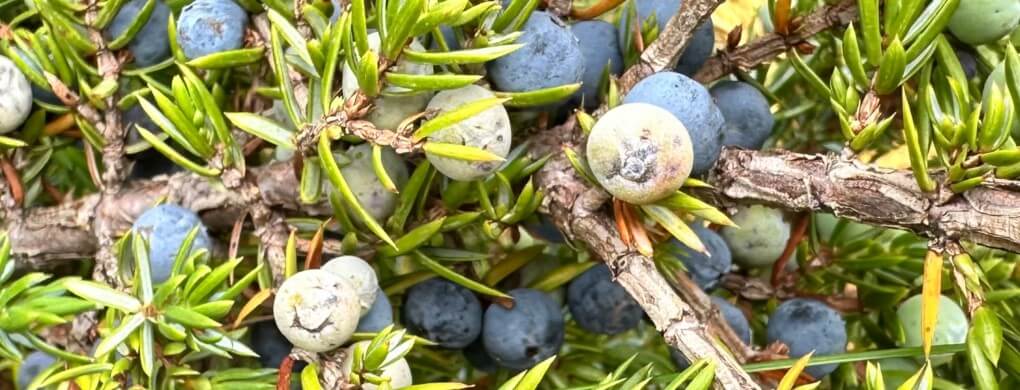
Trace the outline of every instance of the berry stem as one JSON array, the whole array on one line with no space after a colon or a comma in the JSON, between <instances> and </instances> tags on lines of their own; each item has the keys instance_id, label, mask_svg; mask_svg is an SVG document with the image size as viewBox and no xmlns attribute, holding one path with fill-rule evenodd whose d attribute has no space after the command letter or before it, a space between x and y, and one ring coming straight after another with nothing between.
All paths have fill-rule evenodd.
<instances>
[{"instance_id":1,"label":"berry stem","mask_svg":"<svg viewBox=\"0 0 1020 390\"><path fill-rule=\"evenodd\" d=\"M770 281L773 287L779 287L787 263L801 241L804 237L811 218L811 213L802 213L799 217L797 223L794 228L783 252L774 264Z\"/></svg>"},{"instance_id":2,"label":"berry stem","mask_svg":"<svg viewBox=\"0 0 1020 390\"><path fill-rule=\"evenodd\" d=\"M278 372L278 378L276 388L278 390L289 390L294 361L292 357L288 355L289 356L285 356L281 362Z\"/></svg>"}]
</instances>

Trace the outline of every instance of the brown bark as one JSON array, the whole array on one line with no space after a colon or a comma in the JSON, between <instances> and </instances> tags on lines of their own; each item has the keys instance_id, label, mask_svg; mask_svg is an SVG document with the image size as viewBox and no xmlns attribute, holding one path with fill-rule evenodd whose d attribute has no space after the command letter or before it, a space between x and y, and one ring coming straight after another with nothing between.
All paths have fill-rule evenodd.
<instances>
[{"instance_id":1,"label":"brown bark","mask_svg":"<svg viewBox=\"0 0 1020 390\"><path fill-rule=\"evenodd\" d=\"M126 130L121 124L121 112L116 108L117 92L104 99L106 107L102 115L102 123L93 123L102 133L105 143L102 152L103 170L101 187L108 193L117 192L127 176L128 163L124 151ZM122 65L113 51L109 48L100 31L93 26L99 16L99 4L91 0L84 1L89 7L84 19L88 25L88 34L91 41L98 49L96 56L97 68L105 83L117 83Z\"/></svg>"},{"instance_id":2,"label":"brown bark","mask_svg":"<svg viewBox=\"0 0 1020 390\"><path fill-rule=\"evenodd\" d=\"M719 203L760 203L792 211L831 211L836 215L870 224L912 231L927 237L967 241L1020 253L1020 182L990 179L986 184L961 194L953 194L947 187L931 194L921 192L911 172L881 169L854 161L846 161L834 156L808 155L785 152L762 152L726 149L712 173L710 182L716 187ZM934 178L938 183L944 177L935 173Z\"/></svg>"},{"instance_id":3,"label":"brown bark","mask_svg":"<svg viewBox=\"0 0 1020 390\"><path fill-rule=\"evenodd\" d=\"M167 201L198 212L209 227L218 230L227 230L240 215L247 204L243 194L228 189L219 182L188 173L180 173L172 176L132 183L116 194L104 197L100 194L94 194L58 206L27 209L21 222L5 221L5 227L12 239L12 254L20 268L44 269L58 262L93 257L99 248L93 229L93 223L101 221L117 232L126 232L135 218L163 197ZM328 205L298 205L298 179L289 163L277 163L249 170L249 174L254 177L259 197L269 206L281 209L297 210L314 215L324 215L330 212Z\"/></svg>"},{"instance_id":4,"label":"brown bark","mask_svg":"<svg viewBox=\"0 0 1020 390\"><path fill-rule=\"evenodd\" d=\"M1020 253L1020 181L994 180L962 194L953 194L947 190L934 194L924 194L918 189L910 171L882 169L832 156L725 149L709 180L717 191L708 194L718 205L763 204L790 211L829 211L851 220L914 232L926 236L941 236ZM245 205L240 194L226 189L216 182L187 173L180 173L172 176L131 183L118 194L104 200L97 193L57 206L32 208L25 211L23 220L5 220L3 227L12 237L12 252L21 269L45 269L62 262L92 257L98 248L91 225L97 220L105 221L124 233L138 215L162 197L200 213L212 229L228 231ZM325 216L331 213L328 204L302 205L297 200L298 179L289 163L276 163L251 169L261 199L274 209L295 211L311 215ZM548 198L566 196L575 197L588 189L572 172L572 168L559 162L555 155L540 178ZM543 147L535 150L559 153L559 146L576 142L549 138ZM550 170L567 171L550 178Z\"/></svg>"},{"instance_id":5,"label":"brown bark","mask_svg":"<svg viewBox=\"0 0 1020 390\"><path fill-rule=\"evenodd\" d=\"M93 122L94 126L101 131L104 141L102 152L102 169L100 187L102 193L111 196L119 192L127 176L129 165L124 151L126 130L121 122L121 112L116 106L118 95L115 91L104 99L105 109L102 114L102 123ZM103 37L102 32L94 26L99 16L99 6L95 1L88 0L84 1L89 7L85 15L85 21L88 26L89 39L98 50L96 57L97 68L105 83L117 84L122 64ZM118 263L112 249L116 233L104 220L98 219L93 225L98 244L95 266L93 270L93 278L121 288L120 279L116 278Z\"/></svg>"}]
</instances>

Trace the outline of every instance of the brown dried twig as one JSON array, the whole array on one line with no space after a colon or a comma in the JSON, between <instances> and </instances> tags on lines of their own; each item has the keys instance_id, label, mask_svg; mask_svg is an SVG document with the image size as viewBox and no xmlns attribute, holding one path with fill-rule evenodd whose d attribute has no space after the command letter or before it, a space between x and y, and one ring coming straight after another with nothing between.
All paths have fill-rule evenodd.
<instances>
[{"instance_id":1,"label":"brown dried twig","mask_svg":"<svg viewBox=\"0 0 1020 390\"><path fill-rule=\"evenodd\" d=\"M799 20L793 20L790 27L791 32L787 34L771 33L761 37L747 44L732 50L723 51L710 58L694 77L699 82L707 83L723 77L737 70L748 70L767 62L795 47L821 32L833 27L846 25L858 18L856 0L844 0L836 4L823 6L809 15Z\"/></svg>"}]
</instances>

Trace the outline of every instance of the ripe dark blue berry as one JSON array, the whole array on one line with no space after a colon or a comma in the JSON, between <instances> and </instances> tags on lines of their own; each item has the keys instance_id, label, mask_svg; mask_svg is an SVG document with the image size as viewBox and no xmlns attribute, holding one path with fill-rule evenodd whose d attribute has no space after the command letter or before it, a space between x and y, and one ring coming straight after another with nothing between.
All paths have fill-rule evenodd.
<instances>
[{"instance_id":1,"label":"ripe dark blue berry","mask_svg":"<svg viewBox=\"0 0 1020 390\"><path fill-rule=\"evenodd\" d=\"M413 286L408 290L403 309L403 323L413 333L437 343L442 347L455 349L465 347L478 337L482 329L482 309L478 300L470 290L447 280L439 278L434 278Z\"/></svg>"},{"instance_id":2,"label":"ripe dark blue berry","mask_svg":"<svg viewBox=\"0 0 1020 390\"><path fill-rule=\"evenodd\" d=\"M962 48L956 48L955 51L957 58L960 63L965 75L969 79L973 78L977 75L978 69L978 63L974 54L969 50Z\"/></svg>"},{"instance_id":3,"label":"ripe dark blue berry","mask_svg":"<svg viewBox=\"0 0 1020 390\"><path fill-rule=\"evenodd\" d=\"M167 175L183 171L181 167L154 148L150 148L128 156L134 162L130 175L130 179L150 179L159 175ZM138 132L137 127L142 127L151 132L158 134L162 132L159 127L155 125L141 107L136 104L123 112L121 119L122 125L127 131L127 145L133 145L144 141Z\"/></svg>"},{"instance_id":4,"label":"ripe dark blue berry","mask_svg":"<svg viewBox=\"0 0 1020 390\"><path fill-rule=\"evenodd\" d=\"M123 126L127 131L127 142L129 145L144 141L141 137L137 127L141 127L150 132L157 133L162 131L151 119L145 112L139 104L135 104L123 112L121 121Z\"/></svg>"},{"instance_id":5,"label":"ripe dark blue berry","mask_svg":"<svg viewBox=\"0 0 1020 390\"><path fill-rule=\"evenodd\" d=\"M643 315L642 309L623 287L613 281L611 272L606 264L599 264L584 272L570 283L567 292L567 300L570 311L575 321L588 332L603 334L618 334L634 328L640 323Z\"/></svg>"},{"instance_id":6,"label":"ripe dark blue berry","mask_svg":"<svg viewBox=\"0 0 1020 390\"><path fill-rule=\"evenodd\" d=\"M190 251L193 252L203 248L211 251L211 240L200 218L192 211L173 204L164 204L149 209L137 218L132 227L133 232L146 238L149 245L150 272L153 283L159 283L169 279L175 258L185 238L193 228L198 227L198 232L191 245Z\"/></svg>"},{"instance_id":7,"label":"ripe dark blue berry","mask_svg":"<svg viewBox=\"0 0 1020 390\"><path fill-rule=\"evenodd\" d=\"M27 355L18 368L16 381L19 389L24 389L44 370L56 362L55 358L38 350Z\"/></svg>"},{"instance_id":8,"label":"ripe dark blue berry","mask_svg":"<svg viewBox=\"0 0 1020 390\"><path fill-rule=\"evenodd\" d=\"M207 55L242 48L245 28L248 23L248 16L245 10L231 0L197 0L183 8L176 25L177 29L177 38L181 48L187 58L194 59Z\"/></svg>"},{"instance_id":9,"label":"ripe dark blue berry","mask_svg":"<svg viewBox=\"0 0 1020 390\"><path fill-rule=\"evenodd\" d=\"M720 313L736 335L740 337L743 343L750 345L752 336L748 320L740 309L725 299L717 296L711 296L710 298L713 304L719 309ZM685 369L690 366L690 362L681 354L677 350L670 348L671 355L680 370Z\"/></svg>"},{"instance_id":10,"label":"ripe dark blue berry","mask_svg":"<svg viewBox=\"0 0 1020 390\"><path fill-rule=\"evenodd\" d=\"M441 25L439 28L446 46L450 51L454 51L462 49L461 42L457 39L457 35L452 27L445 25ZM432 50L440 50L441 47L436 39L433 39L430 43L429 48Z\"/></svg>"},{"instance_id":11,"label":"ripe dark blue berry","mask_svg":"<svg viewBox=\"0 0 1020 390\"><path fill-rule=\"evenodd\" d=\"M284 358L291 353L293 346L280 332L274 321L268 320L253 324L250 328L250 341L248 344L259 356L258 361L263 368L279 368ZM296 360L292 368L292 372L290 389L297 390L301 390L300 378L300 374L307 364L305 361Z\"/></svg>"},{"instance_id":12,"label":"ripe dark blue berry","mask_svg":"<svg viewBox=\"0 0 1020 390\"><path fill-rule=\"evenodd\" d=\"M577 39L567 26L554 15L540 11L534 11L522 29L523 35L516 42L525 45L514 52L488 63L489 76L496 88L501 91L518 92L535 90L580 82L585 69L585 58Z\"/></svg>"},{"instance_id":13,"label":"ripe dark blue berry","mask_svg":"<svg viewBox=\"0 0 1020 390\"><path fill-rule=\"evenodd\" d=\"M818 300L797 298L786 301L779 305L768 321L766 334L768 343L780 341L789 346L789 355L795 358L803 356L813 351L815 356L822 356L842 353L846 351L847 335L844 320L838 312ZM838 368L836 364L807 367L806 372L818 380Z\"/></svg>"},{"instance_id":14,"label":"ripe dark blue berry","mask_svg":"<svg viewBox=\"0 0 1020 390\"><path fill-rule=\"evenodd\" d=\"M678 60L675 71L688 76L694 76L702 67L714 51L715 40L714 25L710 19L696 29L691 41Z\"/></svg>"},{"instance_id":15,"label":"ripe dark blue berry","mask_svg":"<svg viewBox=\"0 0 1020 390\"><path fill-rule=\"evenodd\" d=\"M627 48L623 46L627 38L624 34L630 34L630 42L634 42L633 33L642 27L651 17L661 34L670 18L679 11L682 0L635 0L623 9L618 36L618 40L625 53ZM674 71L690 76L697 72L711 55L714 49L714 30L713 23L709 20L697 28L691 42L681 55ZM633 7L635 18L631 18L630 7ZM650 42L645 42L646 46Z\"/></svg>"},{"instance_id":16,"label":"ripe dark blue berry","mask_svg":"<svg viewBox=\"0 0 1020 390\"><path fill-rule=\"evenodd\" d=\"M500 365L512 370L524 370L554 355L559 351L564 339L564 320L559 306L547 294L531 289L516 289L508 292L514 299L512 308L508 309L497 304L491 305L486 311L482 336L484 345L490 356Z\"/></svg>"},{"instance_id":17,"label":"ripe dark blue berry","mask_svg":"<svg viewBox=\"0 0 1020 390\"><path fill-rule=\"evenodd\" d=\"M250 341L249 346L259 355L258 359L261 365L266 368L278 368L285 357L290 354L293 346L284 336L279 330L274 321L268 320L253 324L250 328Z\"/></svg>"},{"instance_id":18,"label":"ripe dark blue berry","mask_svg":"<svg viewBox=\"0 0 1020 390\"><path fill-rule=\"evenodd\" d=\"M331 23L336 23L342 15L344 11L343 4L342 0L331 0L332 8L332 12L329 19Z\"/></svg>"},{"instance_id":19,"label":"ripe dark blue berry","mask_svg":"<svg viewBox=\"0 0 1020 390\"><path fill-rule=\"evenodd\" d=\"M713 295L710 299L720 311L726 321L732 329L741 339L746 344L751 344L751 331L748 321L743 312L736 306L725 299Z\"/></svg>"},{"instance_id":20,"label":"ripe dark blue berry","mask_svg":"<svg viewBox=\"0 0 1020 390\"><path fill-rule=\"evenodd\" d=\"M703 290L707 291L715 288L722 276L730 270L732 263L732 259L729 247L720 235L715 232L700 225L692 226L694 231L708 252L707 254L693 250L675 239L671 240L666 250L678 257L687 269L692 280Z\"/></svg>"},{"instance_id":21,"label":"ripe dark blue berry","mask_svg":"<svg viewBox=\"0 0 1020 390\"><path fill-rule=\"evenodd\" d=\"M144 67L157 64L169 58L171 53L167 30L171 9L161 0L157 0L146 22L136 34L128 46L134 57L135 64L140 67ZM131 0L123 5L104 32L105 39L111 40L120 36L136 21L147 0Z\"/></svg>"},{"instance_id":22,"label":"ripe dark blue berry","mask_svg":"<svg viewBox=\"0 0 1020 390\"><path fill-rule=\"evenodd\" d=\"M581 88L575 95L575 99L583 99L585 107L589 109L596 107L599 103L599 88L602 77L607 67L610 75L619 75L623 69L623 59L622 54L615 38L617 34L615 25L599 20L586 20L572 25L570 29L578 39L585 62Z\"/></svg>"},{"instance_id":23,"label":"ripe dark blue berry","mask_svg":"<svg viewBox=\"0 0 1020 390\"><path fill-rule=\"evenodd\" d=\"M621 46L625 38L624 33L632 34L642 26L645 22L654 17L653 19L661 33L671 17L678 12L682 1L672 0L633 0L622 11L620 22L621 23L619 39ZM634 16L629 13L634 11Z\"/></svg>"},{"instance_id":24,"label":"ripe dark blue berry","mask_svg":"<svg viewBox=\"0 0 1020 390\"><path fill-rule=\"evenodd\" d=\"M725 124L723 128L723 146L738 146L742 148L755 150L760 149L771 134L774 122L774 118L770 110L768 102L765 97L758 89L747 83L731 81L722 81L711 87L710 92L725 120Z\"/></svg>"},{"instance_id":25,"label":"ripe dark blue berry","mask_svg":"<svg viewBox=\"0 0 1020 390\"><path fill-rule=\"evenodd\" d=\"M378 332L390 325L394 323L391 303L385 293L381 289L377 291L377 295L369 311L360 318L355 332L360 332L371 333Z\"/></svg>"},{"instance_id":26,"label":"ripe dark blue berry","mask_svg":"<svg viewBox=\"0 0 1020 390\"><path fill-rule=\"evenodd\" d=\"M543 215L537 213L536 217L526 221L523 226L533 237L541 239L551 243L561 244L566 242L564 235L548 218Z\"/></svg>"}]
</instances>

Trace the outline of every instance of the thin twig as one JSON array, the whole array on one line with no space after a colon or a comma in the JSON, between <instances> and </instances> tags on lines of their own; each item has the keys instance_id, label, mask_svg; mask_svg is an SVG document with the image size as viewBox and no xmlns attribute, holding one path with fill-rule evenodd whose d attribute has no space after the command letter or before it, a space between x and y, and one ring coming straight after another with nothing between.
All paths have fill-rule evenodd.
<instances>
[{"instance_id":1,"label":"thin twig","mask_svg":"<svg viewBox=\"0 0 1020 390\"><path fill-rule=\"evenodd\" d=\"M772 274L770 281L773 287L779 287L787 264L801 241L804 237L811 218L811 214L803 214L798 217L796 224L781 255L773 265Z\"/></svg>"},{"instance_id":2,"label":"thin twig","mask_svg":"<svg viewBox=\"0 0 1020 390\"><path fill-rule=\"evenodd\" d=\"M128 165L124 149L126 132L121 122L121 114L116 104L118 95L115 91L103 100L106 108L102 114L103 122L101 128L105 143L103 149L103 183L104 191L111 193L118 191L128 174L127 169ZM85 17L89 37L92 43L98 50L96 56L97 68L105 83L117 84L122 65L112 50L108 48L101 31L94 26L99 17L100 5L94 0L85 0L88 7Z\"/></svg>"},{"instance_id":3,"label":"thin twig","mask_svg":"<svg viewBox=\"0 0 1020 390\"><path fill-rule=\"evenodd\" d=\"M104 99L105 110L101 113L102 123L93 122L93 125L101 130L104 141L102 153L101 193L105 196L111 196L119 192L126 177L128 164L124 148L126 132L121 123L121 114L116 104L118 94L114 92ZM93 0L85 0L87 7L85 21L89 38L98 51L96 55L97 68L105 83L117 85L122 64L108 47L101 31L95 25L99 17L100 7L99 3ZM100 250L96 254L93 276L95 280L102 281L116 288L124 287L118 276L118 262L112 247L118 232L102 221L96 221L94 227Z\"/></svg>"},{"instance_id":4,"label":"thin twig","mask_svg":"<svg viewBox=\"0 0 1020 390\"><path fill-rule=\"evenodd\" d=\"M5 157L0 156L0 168L5 178L10 192L14 200L14 207L19 207L23 204L24 196L24 192L22 182L17 171L11 162Z\"/></svg>"},{"instance_id":5,"label":"thin twig","mask_svg":"<svg viewBox=\"0 0 1020 390\"><path fill-rule=\"evenodd\" d=\"M709 19L711 14L723 1L719 0L703 0L701 1L687 1L682 4L678 13L671 18L655 40L641 54L639 61L626 70L620 78L620 93L624 94L637 82L654 73L671 68L676 64L680 54L687 46L697 27Z\"/></svg>"},{"instance_id":6,"label":"thin twig","mask_svg":"<svg viewBox=\"0 0 1020 390\"><path fill-rule=\"evenodd\" d=\"M711 82L737 70L749 70L771 60L792 48L823 31L833 27L846 25L857 19L857 0L844 0L836 4L823 6L801 20L793 20L792 33L784 35L776 33L770 33L742 46L730 51L723 51L710 58L694 77L698 81L704 83Z\"/></svg>"}]
</instances>

